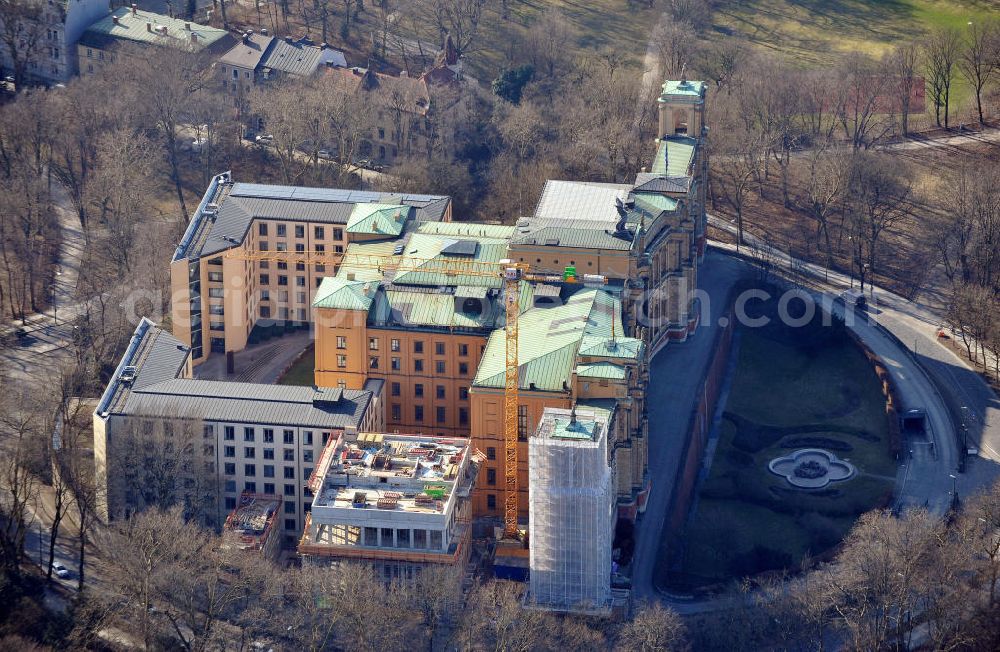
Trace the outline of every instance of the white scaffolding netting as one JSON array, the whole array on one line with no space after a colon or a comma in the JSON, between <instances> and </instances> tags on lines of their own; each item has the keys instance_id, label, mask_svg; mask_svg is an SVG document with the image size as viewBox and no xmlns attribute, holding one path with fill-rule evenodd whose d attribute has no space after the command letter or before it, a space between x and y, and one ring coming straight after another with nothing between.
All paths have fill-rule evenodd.
<instances>
[{"instance_id":1,"label":"white scaffolding netting","mask_svg":"<svg viewBox=\"0 0 1000 652\"><path fill-rule=\"evenodd\" d=\"M614 525L612 470L608 463L606 423L586 414L570 415L569 411L547 409L542 418L537 435L529 440L529 506L530 600L539 606L572 611L600 610L608 606L611 600L610 578L613 529Z\"/></svg>"}]
</instances>

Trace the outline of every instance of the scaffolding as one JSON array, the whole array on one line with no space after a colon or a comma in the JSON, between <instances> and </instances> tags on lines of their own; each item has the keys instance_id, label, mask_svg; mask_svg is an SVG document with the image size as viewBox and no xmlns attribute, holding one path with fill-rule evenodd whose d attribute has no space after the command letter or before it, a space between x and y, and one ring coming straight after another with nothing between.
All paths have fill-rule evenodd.
<instances>
[{"instance_id":1,"label":"scaffolding","mask_svg":"<svg viewBox=\"0 0 1000 652\"><path fill-rule=\"evenodd\" d=\"M609 461L606 419L592 411L545 408L536 435L529 440L529 518L530 570L528 603L534 606L562 611L589 613L605 611L611 606L612 541L614 524L613 473Z\"/></svg>"}]
</instances>

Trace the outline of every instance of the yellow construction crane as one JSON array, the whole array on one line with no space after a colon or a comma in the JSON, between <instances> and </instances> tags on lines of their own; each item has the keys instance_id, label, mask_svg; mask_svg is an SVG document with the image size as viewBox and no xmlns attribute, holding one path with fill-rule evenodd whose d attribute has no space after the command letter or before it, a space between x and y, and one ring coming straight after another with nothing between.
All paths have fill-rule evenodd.
<instances>
[{"instance_id":1,"label":"yellow construction crane","mask_svg":"<svg viewBox=\"0 0 1000 652\"><path fill-rule=\"evenodd\" d=\"M271 251L251 251L232 249L225 254L226 258L240 259L252 262L271 261L309 265L332 265L376 270L384 274L409 271L443 274L450 277L469 276L500 278L504 286L506 350L504 409L504 471L505 483L504 538L515 539L520 537L517 524L518 506L518 343L519 287L521 281L538 282L577 282L575 268L568 267L563 275L543 274L529 274L527 264L508 259L492 262L456 259L429 259L398 255L373 255L345 253ZM594 280L603 279L595 275Z\"/></svg>"}]
</instances>

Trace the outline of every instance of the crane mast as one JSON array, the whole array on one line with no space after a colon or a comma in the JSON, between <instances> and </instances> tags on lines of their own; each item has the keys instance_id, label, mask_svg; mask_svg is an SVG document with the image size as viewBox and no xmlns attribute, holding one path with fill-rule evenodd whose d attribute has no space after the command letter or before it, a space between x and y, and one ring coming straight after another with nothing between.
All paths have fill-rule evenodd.
<instances>
[{"instance_id":1,"label":"crane mast","mask_svg":"<svg viewBox=\"0 0 1000 652\"><path fill-rule=\"evenodd\" d=\"M518 354L519 285L523 271L519 267L512 265L504 269L506 327L505 358L506 356L504 406L505 488L504 538L516 538L518 534L517 524L518 508L518 437L519 433L518 412L519 367Z\"/></svg>"}]
</instances>

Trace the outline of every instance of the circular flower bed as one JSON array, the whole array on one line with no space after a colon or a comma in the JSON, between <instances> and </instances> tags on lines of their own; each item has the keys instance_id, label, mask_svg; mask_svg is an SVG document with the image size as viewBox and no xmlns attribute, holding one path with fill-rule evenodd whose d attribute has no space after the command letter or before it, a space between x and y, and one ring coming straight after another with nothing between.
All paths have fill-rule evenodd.
<instances>
[{"instance_id":1,"label":"circular flower bed","mask_svg":"<svg viewBox=\"0 0 1000 652\"><path fill-rule=\"evenodd\" d=\"M815 460L808 460L798 465L794 470L794 475L799 478L814 479L819 478L827 474L828 471L826 466Z\"/></svg>"}]
</instances>

